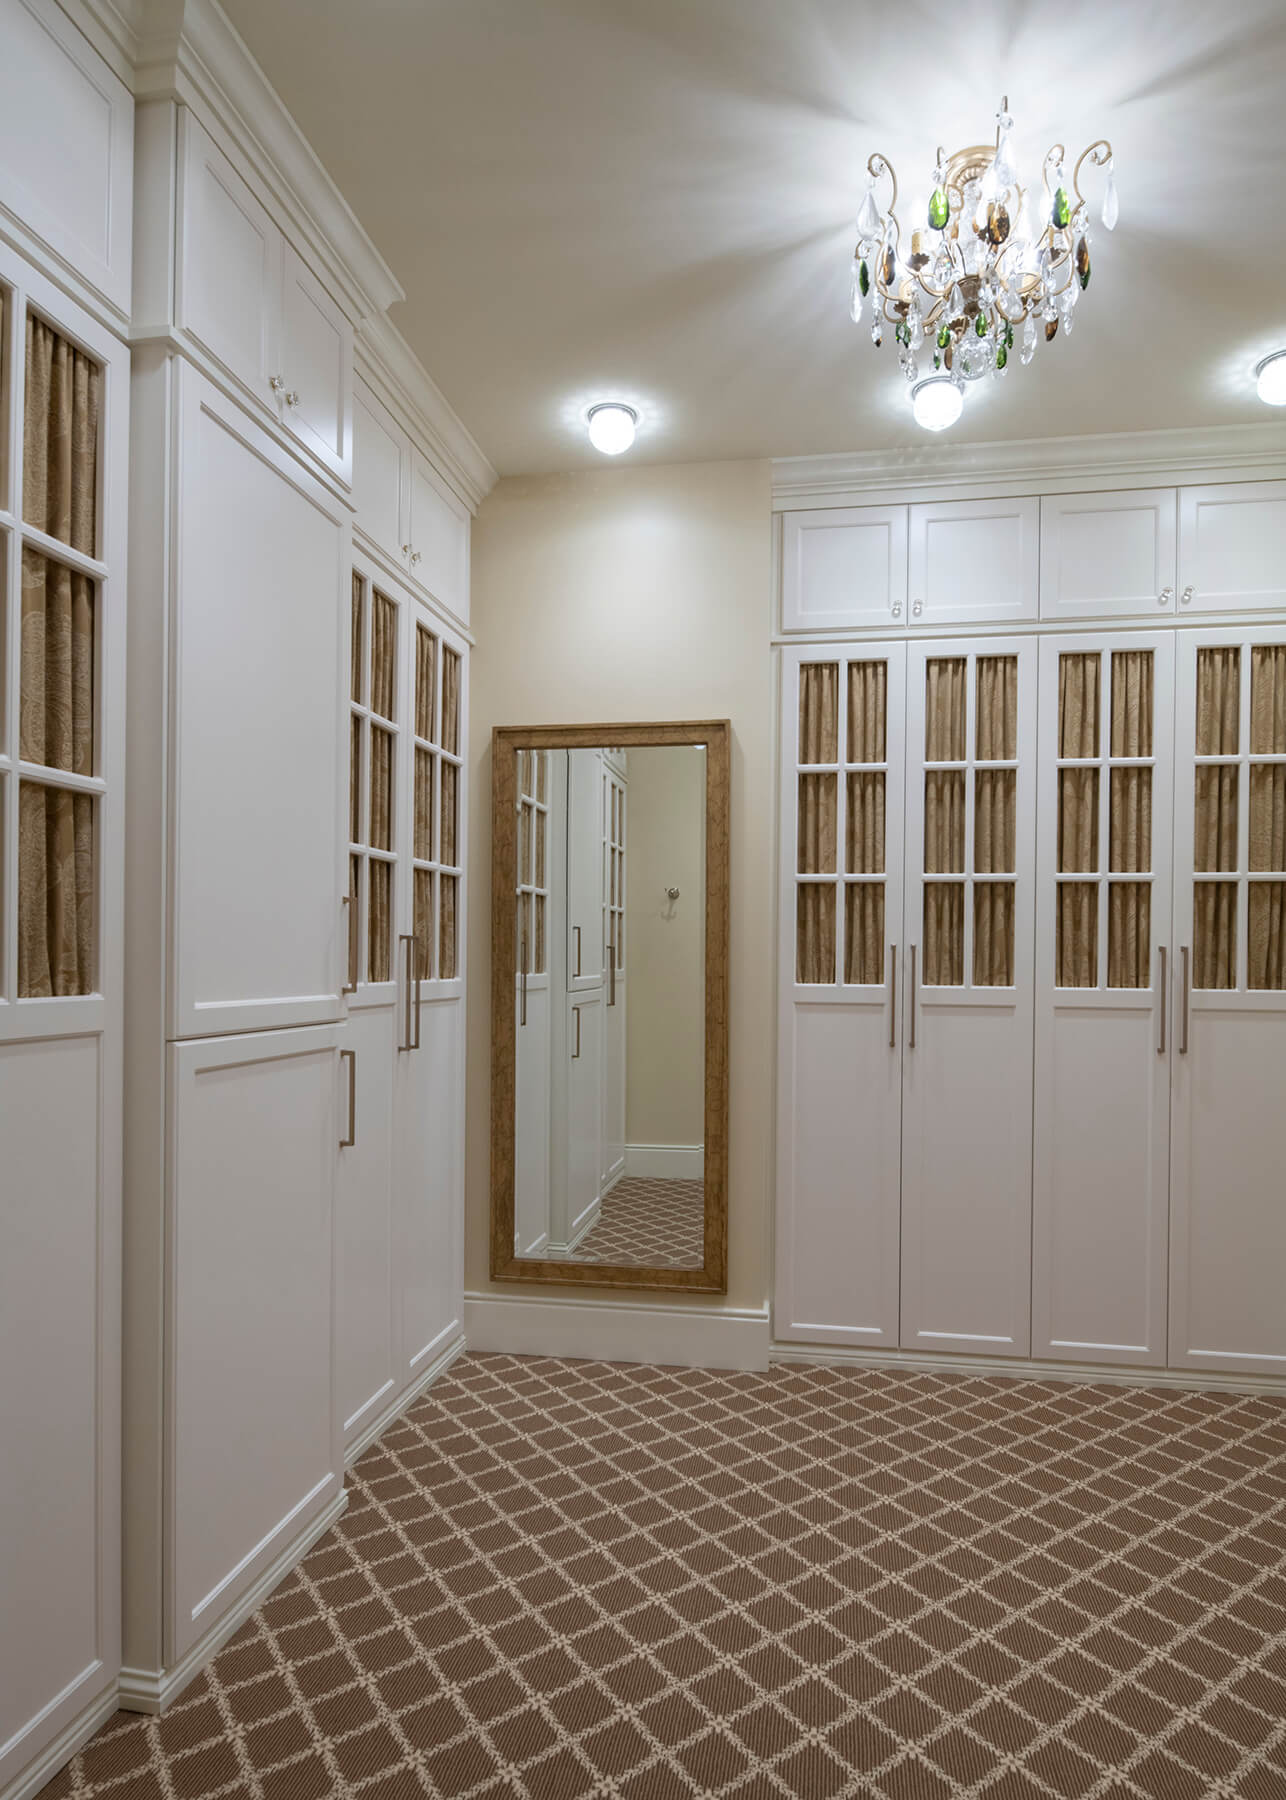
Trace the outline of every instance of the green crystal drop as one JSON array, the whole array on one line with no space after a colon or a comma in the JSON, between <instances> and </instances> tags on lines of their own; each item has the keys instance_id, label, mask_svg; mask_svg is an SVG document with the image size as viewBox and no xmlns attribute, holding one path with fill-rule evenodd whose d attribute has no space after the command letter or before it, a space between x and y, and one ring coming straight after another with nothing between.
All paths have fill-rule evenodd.
<instances>
[{"instance_id":1,"label":"green crystal drop","mask_svg":"<svg viewBox=\"0 0 1286 1800\"><path fill-rule=\"evenodd\" d=\"M928 219L931 227L938 230L945 228L949 218L949 201L945 190L939 187L934 190L929 202Z\"/></svg>"},{"instance_id":2,"label":"green crystal drop","mask_svg":"<svg viewBox=\"0 0 1286 1800\"><path fill-rule=\"evenodd\" d=\"M1051 217L1053 225L1057 228L1064 228L1068 225L1070 217L1070 207L1067 193L1065 187L1059 186L1055 192L1052 209Z\"/></svg>"},{"instance_id":3,"label":"green crystal drop","mask_svg":"<svg viewBox=\"0 0 1286 1800\"><path fill-rule=\"evenodd\" d=\"M976 334L979 338L983 338L987 336L988 328L988 323L984 313L980 311L977 316L975 324L975 330Z\"/></svg>"},{"instance_id":4,"label":"green crystal drop","mask_svg":"<svg viewBox=\"0 0 1286 1800\"><path fill-rule=\"evenodd\" d=\"M1010 323L1006 329L1004 341L1004 347L1008 350L1013 349L1015 340L1013 327Z\"/></svg>"},{"instance_id":5,"label":"green crystal drop","mask_svg":"<svg viewBox=\"0 0 1286 1800\"><path fill-rule=\"evenodd\" d=\"M935 372L940 370L942 366L942 360L941 351L935 350L933 361L933 365Z\"/></svg>"},{"instance_id":6,"label":"green crystal drop","mask_svg":"<svg viewBox=\"0 0 1286 1800\"><path fill-rule=\"evenodd\" d=\"M1007 366L1008 350L1003 342L997 349L995 360L995 366L998 371L1002 370Z\"/></svg>"},{"instance_id":7,"label":"green crystal drop","mask_svg":"<svg viewBox=\"0 0 1286 1800\"><path fill-rule=\"evenodd\" d=\"M936 341L939 348L943 349L947 348L951 341L952 334L948 325L943 323L938 332Z\"/></svg>"},{"instance_id":8,"label":"green crystal drop","mask_svg":"<svg viewBox=\"0 0 1286 1800\"><path fill-rule=\"evenodd\" d=\"M1077 243L1075 253L1075 267L1082 291L1087 290L1091 277L1091 265L1088 244L1085 237L1081 236Z\"/></svg>"},{"instance_id":9,"label":"green crystal drop","mask_svg":"<svg viewBox=\"0 0 1286 1800\"><path fill-rule=\"evenodd\" d=\"M858 274L858 282L860 294L864 298L868 296L870 288L870 275L867 262L863 260L859 263Z\"/></svg>"}]
</instances>

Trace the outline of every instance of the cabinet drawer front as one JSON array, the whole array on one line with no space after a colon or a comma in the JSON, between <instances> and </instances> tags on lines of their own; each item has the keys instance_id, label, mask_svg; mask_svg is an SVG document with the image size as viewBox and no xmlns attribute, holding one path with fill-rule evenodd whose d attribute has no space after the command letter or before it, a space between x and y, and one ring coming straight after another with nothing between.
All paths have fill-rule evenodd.
<instances>
[{"instance_id":1,"label":"cabinet drawer front","mask_svg":"<svg viewBox=\"0 0 1286 1800\"><path fill-rule=\"evenodd\" d=\"M1174 489L1052 496L1041 501L1040 615L1044 619L1067 619L1133 615L1148 616L1175 611L1175 576L1177 497Z\"/></svg>"},{"instance_id":2,"label":"cabinet drawer front","mask_svg":"<svg viewBox=\"0 0 1286 1800\"><path fill-rule=\"evenodd\" d=\"M1039 501L1034 498L915 505L910 508L909 551L909 622L935 628L954 622L1031 619L1037 617L1039 570Z\"/></svg>"},{"instance_id":3,"label":"cabinet drawer front","mask_svg":"<svg viewBox=\"0 0 1286 1800\"><path fill-rule=\"evenodd\" d=\"M783 631L840 630L854 627L899 625L904 621L907 579L907 508L894 506L787 513L783 524Z\"/></svg>"},{"instance_id":4,"label":"cabinet drawer front","mask_svg":"<svg viewBox=\"0 0 1286 1800\"><path fill-rule=\"evenodd\" d=\"M1286 481L1180 489L1180 611L1203 612L1277 608L1286 605Z\"/></svg>"},{"instance_id":5,"label":"cabinet drawer front","mask_svg":"<svg viewBox=\"0 0 1286 1800\"><path fill-rule=\"evenodd\" d=\"M291 246L285 245L284 262L281 363L285 388L284 421L290 431L330 469L347 482L352 478L351 434L353 337L351 324Z\"/></svg>"}]
</instances>

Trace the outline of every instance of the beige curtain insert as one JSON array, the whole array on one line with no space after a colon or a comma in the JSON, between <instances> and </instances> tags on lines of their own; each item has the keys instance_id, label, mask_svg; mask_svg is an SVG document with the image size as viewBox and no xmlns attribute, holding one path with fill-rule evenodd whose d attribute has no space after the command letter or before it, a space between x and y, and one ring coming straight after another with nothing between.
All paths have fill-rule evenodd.
<instances>
[{"instance_id":1,"label":"beige curtain insert","mask_svg":"<svg viewBox=\"0 0 1286 1800\"><path fill-rule=\"evenodd\" d=\"M1015 883L987 882L974 884L973 985L980 987L1012 986L1014 982L1015 924Z\"/></svg>"},{"instance_id":2,"label":"beige curtain insert","mask_svg":"<svg viewBox=\"0 0 1286 1800\"><path fill-rule=\"evenodd\" d=\"M887 662L853 662L849 667L847 760L851 763L877 763L886 761L887 727Z\"/></svg>"},{"instance_id":3,"label":"beige curtain insert","mask_svg":"<svg viewBox=\"0 0 1286 1800\"><path fill-rule=\"evenodd\" d=\"M20 756L27 761L88 776L93 774L95 741L94 688L96 592L92 580L24 546L21 571Z\"/></svg>"},{"instance_id":4,"label":"beige curtain insert","mask_svg":"<svg viewBox=\"0 0 1286 1800\"><path fill-rule=\"evenodd\" d=\"M431 871L418 869L414 871L413 896L414 963L418 979L429 979L432 973L431 960L433 936L433 875Z\"/></svg>"},{"instance_id":5,"label":"beige curtain insert","mask_svg":"<svg viewBox=\"0 0 1286 1800\"><path fill-rule=\"evenodd\" d=\"M535 940L533 969L535 973L542 974L546 972L545 921L546 901L544 896L537 894L535 898Z\"/></svg>"},{"instance_id":6,"label":"beige curtain insert","mask_svg":"<svg viewBox=\"0 0 1286 1800\"><path fill-rule=\"evenodd\" d=\"M801 765L835 763L838 759L838 663L802 665L800 671L799 717L799 744L798 761Z\"/></svg>"},{"instance_id":7,"label":"beige curtain insert","mask_svg":"<svg viewBox=\"0 0 1286 1800\"><path fill-rule=\"evenodd\" d=\"M42 319L27 315L23 463L23 518L30 524L88 556L97 553L97 472L101 369Z\"/></svg>"},{"instance_id":8,"label":"beige curtain insert","mask_svg":"<svg viewBox=\"0 0 1286 1800\"><path fill-rule=\"evenodd\" d=\"M353 703L360 704L362 699L364 622L364 579L355 571L352 576L351 592L350 645L350 695Z\"/></svg>"},{"instance_id":9,"label":"beige curtain insert","mask_svg":"<svg viewBox=\"0 0 1286 1800\"><path fill-rule=\"evenodd\" d=\"M804 984L833 984L835 980L835 928L836 890L832 883L819 884L797 884L797 982Z\"/></svg>"},{"instance_id":10,"label":"beige curtain insert","mask_svg":"<svg viewBox=\"0 0 1286 1800\"><path fill-rule=\"evenodd\" d=\"M798 778L798 870L802 873L834 873L836 868L837 804L837 775L832 774L801 774Z\"/></svg>"},{"instance_id":11,"label":"beige curtain insert","mask_svg":"<svg viewBox=\"0 0 1286 1800\"><path fill-rule=\"evenodd\" d=\"M1251 871L1286 872L1286 764L1263 765L1250 767L1249 867Z\"/></svg>"},{"instance_id":12,"label":"beige curtain insert","mask_svg":"<svg viewBox=\"0 0 1286 1800\"><path fill-rule=\"evenodd\" d=\"M360 717L352 716L350 723L350 769L349 820L350 842L355 843L361 842L360 811L362 724Z\"/></svg>"},{"instance_id":13,"label":"beige curtain insert","mask_svg":"<svg viewBox=\"0 0 1286 1800\"><path fill-rule=\"evenodd\" d=\"M963 762L966 757L966 698L967 658L929 659L926 665L926 734L925 755L928 762Z\"/></svg>"},{"instance_id":14,"label":"beige curtain insert","mask_svg":"<svg viewBox=\"0 0 1286 1800\"><path fill-rule=\"evenodd\" d=\"M1286 883L1257 881L1248 883L1248 987L1257 990L1286 991ZM1251 765L1250 774L1249 866L1250 870L1286 871L1286 765ZM1251 713L1250 742L1252 754L1286 754L1286 646L1253 646L1251 650Z\"/></svg>"},{"instance_id":15,"label":"beige curtain insert","mask_svg":"<svg viewBox=\"0 0 1286 1800\"><path fill-rule=\"evenodd\" d=\"M440 850L440 862L447 866L456 866L457 859L458 767L442 759L441 765Z\"/></svg>"},{"instance_id":16,"label":"beige curtain insert","mask_svg":"<svg viewBox=\"0 0 1286 1800\"><path fill-rule=\"evenodd\" d=\"M875 874L885 872L886 836L885 802L886 796L886 777L883 771L851 772L847 779L846 863L848 872L855 874Z\"/></svg>"},{"instance_id":17,"label":"beige curtain insert","mask_svg":"<svg viewBox=\"0 0 1286 1800\"><path fill-rule=\"evenodd\" d=\"M531 897L529 893L518 894L515 949L516 969L518 974L533 972L532 954L534 949Z\"/></svg>"},{"instance_id":18,"label":"beige curtain insert","mask_svg":"<svg viewBox=\"0 0 1286 1800\"><path fill-rule=\"evenodd\" d=\"M1251 703L1250 754L1286 754L1286 645L1256 645L1251 647Z\"/></svg>"},{"instance_id":19,"label":"beige curtain insert","mask_svg":"<svg viewBox=\"0 0 1286 1800\"><path fill-rule=\"evenodd\" d=\"M461 660L456 652L444 646L442 652L442 747L453 754L460 754L459 728L460 724L460 682Z\"/></svg>"},{"instance_id":20,"label":"beige curtain insert","mask_svg":"<svg viewBox=\"0 0 1286 1800\"><path fill-rule=\"evenodd\" d=\"M373 858L368 860L369 883L368 936L368 962L367 979L371 982L382 982L390 979L390 933L392 864Z\"/></svg>"},{"instance_id":21,"label":"beige curtain insert","mask_svg":"<svg viewBox=\"0 0 1286 1800\"><path fill-rule=\"evenodd\" d=\"M391 850L393 735L378 726L372 726L370 732L370 801L368 842L372 847L384 850Z\"/></svg>"},{"instance_id":22,"label":"beige curtain insert","mask_svg":"<svg viewBox=\"0 0 1286 1800\"><path fill-rule=\"evenodd\" d=\"M1098 883L1058 883L1056 904L1055 983L1058 988L1093 988L1098 986Z\"/></svg>"},{"instance_id":23,"label":"beige curtain insert","mask_svg":"<svg viewBox=\"0 0 1286 1800\"><path fill-rule=\"evenodd\" d=\"M930 770L925 772L925 825L924 866L926 874L963 873L965 865L965 773L961 770Z\"/></svg>"},{"instance_id":24,"label":"beige curtain insert","mask_svg":"<svg viewBox=\"0 0 1286 1800\"><path fill-rule=\"evenodd\" d=\"M416 626L415 734L428 742L433 740L435 716L434 705L436 638L422 625Z\"/></svg>"},{"instance_id":25,"label":"beige curtain insert","mask_svg":"<svg viewBox=\"0 0 1286 1800\"><path fill-rule=\"evenodd\" d=\"M1229 990L1236 987L1236 921L1238 884L1234 882L1196 882L1194 886L1194 936L1193 987L1201 989Z\"/></svg>"},{"instance_id":26,"label":"beige curtain insert","mask_svg":"<svg viewBox=\"0 0 1286 1800\"><path fill-rule=\"evenodd\" d=\"M1249 886L1248 927L1248 987L1254 990L1286 991L1286 883L1252 882Z\"/></svg>"},{"instance_id":27,"label":"beige curtain insert","mask_svg":"<svg viewBox=\"0 0 1286 1800\"><path fill-rule=\"evenodd\" d=\"M440 878L439 962L439 978L445 980L454 979L457 972L457 945L456 914L458 877L443 874Z\"/></svg>"},{"instance_id":28,"label":"beige curtain insert","mask_svg":"<svg viewBox=\"0 0 1286 1800\"><path fill-rule=\"evenodd\" d=\"M95 803L92 797L23 781L19 789L18 920L18 989L20 997L58 997L92 993L94 986L95 910Z\"/></svg>"},{"instance_id":29,"label":"beige curtain insert","mask_svg":"<svg viewBox=\"0 0 1286 1800\"><path fill-rule=\"evenodd\" d=\"M1197 755L1232 755L1239 751L1240 677L1240 650L1236 647L1201 647L1197 654L1197 688L1195 750Z\"/></svg>"},{"instance_id":30,"label":"beige curtain insert","mask_svg":"<svg viewBox=\"0 0 1286 1800\"><path fill-rule=\"evenodd\" d=\"M1149 872L1152 866L1152 769L1139 767L1116 767L1111 770L1109 801L1109 869L1114 872Z\"/></svg>"},{"instance_id":31,"label":"beige curtain insert","mask_svg":"<svg viewBox=\"0 0 1286 1800\"><path fill-rule=\"evenodd\" d=\"M1059 721L1058 754L1060 758L1093 758L1099 755L1101 656L1097 653L1067 653L1060 656L1059 673Z\"/></svg>"},{"instance_id":32,"label":"beige curtain insert","mask_svg":"<svg viewBox=\"0 0 1286 1800\"><path fill-rule=\"evenodd\" d=\"M427 861L432 859L433 808L434 790L432 752L417 745L415 752L414 783L414 811L413 854L416 859Z\"/></svg>"},{"instance_id":33,"label":"beige curtain insert","mask_svg":"<svg viewBox=\"0 0 1286 1800\"><path fill-rule=\"evenodd\" d=\"M1112 655L1112 709L1110 751L1111 757L1147 757L1152 755L1154 690L1152 651L1114 651Z\"/></svg>"},{"instance_id":34,"label":"beige curtain insert","mask_svg":"<svg viewBox=\"0 0 1286 1800\"><path fill-rule=\"evenodd\" d=\"M547 798L547 777L549 761L549 752L533 752L536 768L536 799L544 804Z\"/></svg>"},{"instance_id":35,"label":"beige curtain insert","mask_svg":"<svg viewBox=\"0 0 1286 1800\"><path fill-rule=\"evenodd\" d=\"M927 883L924 888L924 962L922 979L926 986L962 986L964 981L964 887L962 883Z\"/></svg>"},{"instance_id":36,"label":"beige curtain insert","mask_svg":"<svg viewBox=\"0 0 1286 1800\"><path fill-rule=\"evenodd\" d=\"M532 810L529 803L524 803L519 807L517 858L519 884L530 883L532 876L532 835L531 826Z\"/></svg>"},{"instance_id":37,"label":"beige curtain insert","mask_svg":"<svg viewBox=\"0 0 1286 1800\"><path fill-rule=\"evenodd\" d=\"M1012 655L999 656L979 656L977 660L976 755L980 761L1014 760L1017 756L1018 689L1018 659Z\"/></svg>"},{"instance_id":38,"label":"beige curtain insert","mask_svg":"<svg viewBox=\"0 0 1286 1800\"><path fill-rule=\"evenodd\" d=\"M1235 871L1238 866L1238 826L1239 766L1214 764L1198 766L1195 771L1194 842L1194 869L1201 871Z\"/></svg>"},{"instance_id":39,"label":"beige curtain insert","mask_svg":"<svg viewBox=\"0 0 1286 1800\"><path fill-rule=\"evenodd\" d=\"M372 592L371 709L390 722L394 717L394 705L397 623L397 608L395 602L375 588Z\"/></svg>"},{"instance_id":40,"label":"beige curtain insert","mask_svg":"<svg viewBox=\"0 0 1286 1800\"><path fill-rule=\"evenodd\" d=\"M976 872L1000 874L1016 872L1016 804L1017 770L984 769L975 771L975 803L974 868Z\"/></svg>"},{"instance_id":41,"label":"beige curtain insert","mask_svg":"<svg viewBox=\"0 0 1286 1800\"><path fill-rule=\"evenodd\" d=\"M1111 882L1108 890L1109 902L1108 987L1119 989L1146 989L1150 983L1150 918L1151 884L1144 882Z\"/></svg>"},{"instance_id":42,"label":"beige curtain insert","mask_svg":"<svg viewBox=\"0 0 1286 1800\"><path fill-rule=\"evenodd\" d=\"M885 889L882 883L847 884L845 906L845 982L851 984L880 984L884 979Z\"/></svg>"}]
</instances>

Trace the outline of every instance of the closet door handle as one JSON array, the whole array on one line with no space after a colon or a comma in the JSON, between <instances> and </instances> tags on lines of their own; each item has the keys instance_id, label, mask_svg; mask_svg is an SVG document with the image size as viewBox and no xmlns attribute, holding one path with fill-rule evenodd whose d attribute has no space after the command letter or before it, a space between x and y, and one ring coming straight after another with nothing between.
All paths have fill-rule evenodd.
<instances>
[{"instance_id":1,"label":"closet door handle","mask_svg":"<svg viewBox=\"0 0 1286 1800\"><path fill-rule=\"evenodd\" d=\"M520 957L521 963L520 986L520 1026L525 1027L527 1023L527 1014L528 948L525 934L522 939Z\"/></svg>"},{"instance_id":2,"label":"closet door handle","mask_svg":"<svg viewBox=\"0 0 1286 1800\"><path fill-rule=\"evenodd\" d=\"M574 976L579 978L582 972L581 967L582 956L581 951L581 926L572 926L575 942L575 963Z\"/></svg>"},{"instance_id":3,"label":"closet door handle","mask_svg":"<svg viewBox=\"0 0 1286 1800\"><path fill-rule=\"evenodd\" d=\"M414 979L413 967L414 937L409 934L402 934L399 940L405 950L405 992L404 1037L399 1046L400 1051L412 1051L417 1047L412 1031L412 1010Z\"/></svg>"},{"instance_id":4,"label":"closet door handle","mask_svg":"<svg viewBox=\"0 0 1286 1800\"><path fill-rule=\"evenodd\" d=\"M1160 1008L1160 1019L1159 1040L1157 1048L1158 1055L1164 1055L1167 1043L1168 959L1166 946L1162 945L1159 949L1160 968L1159 973Z\"/></svg>"},{"instance_id":5,"label":"closet door handle","mask_svg":"<svg viewBox=\"0 0 1286 1800\"><path fill-rule=\"evenodd\" d=\"M571 1059L576 1060L580 1058L581 1052L581 1009L578 1005L572 1008L575 1025L575 1047Z\"/></svg>"},{"instance_id":6,"label":"closet door handle","mask_svg":"<svg viewBox=\"0 0 1286 1800\"><path fill-rule=\"evenodd\" d=\"M348 1059L348 1098L349 1112L348 1135L339 1140L339 1148L354 1147L356 1139L356 1051L345 1049L340 1052L341 1061Z\"/></svg>"},{"instance_id":7,"label":"closet door handle","mask_svg":"<svg viewBox=\"0 0 1286 1800\"><path fill-rule=\"evenodd\" d=\"M908 1047L913 1050L916 1048L916 996L917 974L917 946L913 944L910 948L910 999Z\"/></svg>"},{"instance_id":8,"label":"closet door handle","mask_svg":"<svg viewBox=\"0 0 1286 1800\"><path fill-rule=\"evenodd\" d=\"M1181 948L1182 974L1182 1000L1180 1054L1187 1055L1189 1048L1190 1000L1190 952L1188 946L1184 944Z\"/></svg>"},{"instance_id":9,"label":"closet door handle","mask_svg":"<svg viewBox=\"0 0 1286 1800\"><path fill-rule=\"evenodd\" d=\"M890 965L889 988L890 1012L890 1030L889 1047L896 1047L896 1010L897 988L897 944L890 945Z\"/></svg>"},{"instance_id":10,"label":"closet door handle","mask_svg":"<svg viewBox=\"0 0 1286 1800\"><path fill-rule=\"evenodd\" d=\"M352 895L343 895L341 899L341 905L348 909L345 915L347 923L347 943L346 980L340 992L347 994L357 992L357 984L354 974L355 961L356 915Z\"/></svg>"}]
</instances>

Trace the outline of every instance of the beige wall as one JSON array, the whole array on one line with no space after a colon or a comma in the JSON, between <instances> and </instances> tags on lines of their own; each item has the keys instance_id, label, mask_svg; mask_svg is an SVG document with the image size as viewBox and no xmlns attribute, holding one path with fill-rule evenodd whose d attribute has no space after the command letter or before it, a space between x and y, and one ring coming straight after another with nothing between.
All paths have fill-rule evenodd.
<instances>
[{"instance_id":1,"label":"beige wall","mask_svg":"<svg viewBox=\"0 0 1286 1800\"><path fill-rule=\"evenodd\" d=\"M639 721L727 717L733 727L732 810L729 1308L758 1308L766 1303L772 1097L772 703L769 649L771 488L768 462L597 469L572 475L502 481L479 510L473 537L472 623L477 642L471 673L468 1100L466 1172L466 1288L531 1300L536 1290L488 1281L490 733L494 725ZM710 1296L666 1296L663 1302L711 1305ZM550 1286L547 1295L585 1291Z\"/></svg>"},{"instance_id":2,"label":"beige wall","mask_svg":"<svg viewBox=\"0 0 1286 1800\"><path fill-rule=\"evenodd\" d=\"M631 751L628 761L626 875L627 1010L626 1015L626 1140L629 1145L701 1146L704 1134L704 895L705 753L697 748L657 746ZM679 898L671 903L665 890L678 886Z\"/></svg>"}]
</instances>

